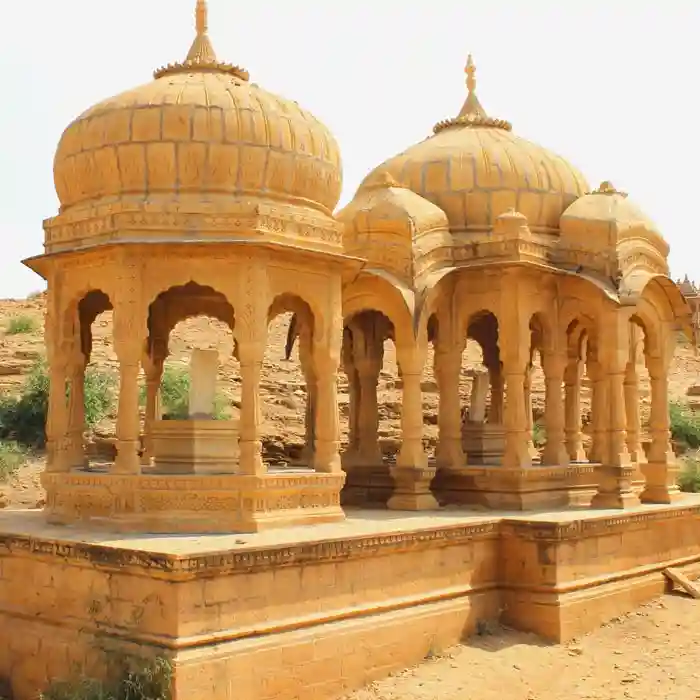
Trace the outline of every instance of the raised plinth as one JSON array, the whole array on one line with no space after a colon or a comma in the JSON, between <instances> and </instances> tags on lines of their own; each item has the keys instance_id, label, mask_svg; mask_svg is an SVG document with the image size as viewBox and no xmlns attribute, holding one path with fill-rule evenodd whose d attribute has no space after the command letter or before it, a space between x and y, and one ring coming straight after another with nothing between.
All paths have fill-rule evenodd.
<instances>
[{"instance_id":1,"label":"raised plinth","mask_svg":"<svg viewBox=\"0 0 700 700\"><path fill-rule=\"evenodd\" d=\"M51 679L104 672L102 649L158 654L173 660L175 697L190 700L329 700L387 674L421 662L427 654L463 640L482 622L497 619L555 641L571 640L663 593L666 585L663 569L673 565L691 576L700 572L700 496L689 496L674 506L640 506L629 511L550 512L527 516L457 510L426 514L401 514L384 511L349 511L346 522L242 535L131 537L47 525L42 512L0 512L0 676L10 679L15 700L34 700Z\"/></svg>"},{"instance_id":2,"label":"raised plinth","mask_svg":"<svg viewBox=\"0 0 700 700\"><path fill-rule=\"evenodd\" d=\"M347 477L341 496L342 505L348 505L365 507L370 506L385 507L394 490L394 481L391 475L389 465L385 464L363 465L352 464L344 465Z\"/></svg>"},{"instance_id":3,"label":"raised plinth","mask_svg":"<svg viewBox=\"0 0 700 700\"><path fill-rule=\"evenodd\" d=\"M562 466L533 466L522 468L508 468L498 465L439 469L433 483L433 489L442 504L477 505L491 509L514 510L534 510L575 506L589 506L597 490L597 465L588 463Z\"/></svg>"},{"instance_id":4,"label":"raised plinth","mask_svg":"<svg viewBox=\"0 0 700 700\"><path fill-rule=\"evenodd\" d=\"M188 420L155 420L150 425L153 455L153 470L158 473L177 474L209 474L236 473L239 458L238 437L238 421L227 421L190 419Z\"/></svg>"},{"instance_id":5,"label":"raised plinth","mask_svg":"<svg viewBox=\"0 0 700 700\"><path fill-rule=\"evenodd\" d=\"M345 518L338 498L346 475L296 471L268 473L260 476L238 475L125 475L79 470L66 473L43 473L42 480L46 493L46 515L49 523L67 525L83 522L93 528L120 532L195 533L255 532L275 527L339 521Z\"/></svg>"},{"instance_id":6,"label":"raised plinth","mask_svg":"<svg viewBox=\"0 0 700 700\"><path fill-rule=\"evenodd\" d=\"M481 465L490 464L500 464L505 450L505 429L501 424L477 423L466 421L462 427L462 438L463 448L469 464Z\"/></svg>"}]
</instances>

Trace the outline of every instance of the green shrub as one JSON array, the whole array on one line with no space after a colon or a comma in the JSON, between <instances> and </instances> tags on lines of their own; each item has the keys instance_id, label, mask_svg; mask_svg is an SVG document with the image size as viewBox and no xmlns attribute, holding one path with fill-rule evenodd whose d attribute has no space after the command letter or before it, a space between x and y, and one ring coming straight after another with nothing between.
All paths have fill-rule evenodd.
<instances>
[{"instance_id":1,"label":"green shrub","mask_svg":"<svg viewBox=\"0 0 700 700\"><path fill-rule=\"evenodd\" d=\"M84 395L85 415L86 424L91 428L109 415L115 404L115 380L112 375L94 368L87 368L85 375Z\"/></svg>"},{"instance_id":2,"label":"green shrub","mask_svg":"<svg viewBox=\"0 0 700 700\"><path fill-rule=\"evenodd\" d=\"M104 681L88 678L82 678L72 681L53 681L50 685L40 696L40 700L170 700L172 693L172 667L169 661L161 658L148 662L138 659L125 658L118 661L112 680Z\"/></svg>"},{"instance_id":3,"label":"green shrub","mask_svg":"<svg viewBox=\"0 0 700 700\"><path fill-rule=\"evenodd\" d=\"M6 334L9 335L26 334L36 332L39 328L39 324L33 317L22 315L10 319L6 328Z\"/></svg>"},{"instance_id":4,"label":"green shrub","mask_svg":"<svg viewBox=\"0 0 700 700\"><path fill-rule=\"evenodd\" d=\"M682 492L693 493L700 493L700 459L697 457L686 457L681 460L681 468L678 479L678 484Z\"/></svg>"},{"instance_id":5,"label":"green shrub","mask_svg":"<svg viewBox=\"0 0 700 700\"><path fill-rule=\"evenodd\" d=\"M39 360L26 378L20 397L6 397L0 401L0 440L13 440L25 446L41 448L46 444L45 427L48 410L49 378L45 361ZM111 376L89 367L85 376L85 414L86 424L92 427L108 414L114 402L113 390L114 382Z\"/></svg>"},{"instance_id":6,"label":"green shrub","mask_svg":"<svg viewBox=\"0 0 700 700\"><path fill-rule=\"evenodd\" d=\"M535 447L539 449L545 446L546 440L546 432L545 428L543 424L539 422L535 422L533 426L532 435L532 440Z\"/></svg>"},{"instance_id":7,"label":"green shrub","mask_svg":"<svg viewBox=\"0 0 700 700\"><path fill-rule=\"evenodd\" d=\"M189 416L189 394L191 385L189 372L184 367L169 365L164 368L160 386L161 402L165 417L172 420L186 420ZM227 416L227 401L223 395L217 394L215 398L214 420L224 420ZM145 386L141 391L141 402L145 404Z\"/></svg>"},{"instance_id":8,"label":"green shrub","mask_svg":"<svg viewBox=\"0 0 700 700\"><path fill-rule=\"evenodd\" d=\"M670 426L671 434L674 441L693 449L700 448L700 415L685 404L678 402L671 402L669 406Z\"/></svg>"},{"instance_id":9,"label":"green shrub","mask_svg":"<svg viewBox=\"0 0 700 700\"><path fill-rule=\"evenodd\" d=\"M28 456L28 451L18 443L9 441L0 441L0 483L8 481L10 477L26 464Z\"/></svg>"}]
</instances>

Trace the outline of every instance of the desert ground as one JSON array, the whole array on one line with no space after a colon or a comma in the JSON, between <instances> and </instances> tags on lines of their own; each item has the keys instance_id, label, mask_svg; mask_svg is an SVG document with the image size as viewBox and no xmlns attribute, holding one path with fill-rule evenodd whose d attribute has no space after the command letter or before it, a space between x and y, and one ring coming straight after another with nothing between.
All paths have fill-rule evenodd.
<instances>
[{"instance_id":1,"label":"desert ground","mask_svg":"<svg viewBox=\"0 0 700 700\"><path fill-rule=\"evenodd\" d=\"M547 700L564 697L604 700L653 697L680 700L700 698L700 653L695 628L700 622L700 602L673 593L569 645L545 645L535 637L495 627L458 648L436 653L420 666L395 675L350 696L354 700L492 700ZM271 324L261 386L264 415L264 451L267 461L285 463L298 453L303 441L304 427L305 386L296 351L289 362L283 358L289 316L281 316ZM0 300L0 393L19 393L27 374L44 353L43 330L44 296L40 293L25 300ZM186 367L192 348L218 348L221 359L219 385L234 414L241 393L230 330L213 320L200 318L181 323L171 335L169 363ZM385 452L391 453L399 440L401 395L393 347L387 342L379 385L380 433ZM0 483L0 507L31 508L43 505L43 495L39 479L44 462L39 453L5 483ZM681 343L674 359L670 388L671 399L684 399L687 389L700 380L700 360L690 346ZM91 366L116 375L116 362L111 343L111 312L101 315L94 324ZM429 356L424 379L425 445L430 453L437 441L437 393ZM464 354L464 367L460 387L465 404L471 387L470 371L480 365L480 349L470 341ZM114 414L103 419L88 440L97 452L114 439ZM534 417L541 415L544 403L544 383L541 371L536 368L533 380ZM347 439L347 382L341 371L339 382L342 439ZM25 333L7 333L12 318L33 319ZM649 400L647 377L642 369L641 396L643 416ZM590 398L586 392L583 411L587 412Z\"/></svg>"}]
</instances>

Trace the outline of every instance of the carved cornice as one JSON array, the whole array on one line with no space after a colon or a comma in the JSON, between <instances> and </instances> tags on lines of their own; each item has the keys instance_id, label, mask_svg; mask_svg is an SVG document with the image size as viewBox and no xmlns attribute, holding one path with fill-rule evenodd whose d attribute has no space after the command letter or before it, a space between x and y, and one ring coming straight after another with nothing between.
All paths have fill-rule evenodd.
<instances>
[{"instance_id":1,"label":"carved cornice","mask_svg":"<svg viewBox=\"0 0 700 700\"><path fill-rule=\"evenodd\" d=\"M190 555L179 555L108 546L95 543L65 541L56 536L10 533L0 534L0 552L60 559L107 568L136 568L174 578L190 578L199 574L251 573L279 567L377 557L385 554L432 549L437 546L458 546L474 540L493 539L503 536L535 541L563 542L633 531L652 523L681 520L696 521L700 516L700 505L684 505L603 517L592 514L582 514L580 518L569 522L541 521L537 519L496 517L478 522L387 534L383 533L317 541L290 543L261 547L235 545L229 550ZM250 535L240 535L238 539L244 539Z\"/></svg>"},{"instance_id":2,"label":"carved cornice","mask_svg":"<svg viewBox=\"0 0 700 700\"><path fill-rule=\"evenodd\" d=\"M192 212L131 210L89 216L80 220L61 216L45 221L45 248L47 253L58 252L98 242L111 243L130 240L135 232L153 234L153 240L179 242L212 240L221 242L251 235L278 235L299 241L299 247L304 248L313 241L328 245L341 247L343 226L328 216L302 213L292 207L251 205L238 206L234 211L223 213L196 213Z\"/></svg>"}]
</instances>

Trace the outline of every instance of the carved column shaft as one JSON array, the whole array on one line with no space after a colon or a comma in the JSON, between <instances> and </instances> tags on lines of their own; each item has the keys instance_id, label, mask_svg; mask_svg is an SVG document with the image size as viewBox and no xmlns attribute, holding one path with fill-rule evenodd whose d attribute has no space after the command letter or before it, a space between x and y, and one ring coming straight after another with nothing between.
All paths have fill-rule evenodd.
<instances>
[{"instance_id":1,"label":"carved column shaft","mask_svg":"<svg viewBox=\"0 0 700 700\"><path fill-rule=\"evenodd\" d=\"M305 415L305 436L304 457L308 466L313 468L315 456L315 429L317 402L317 382L313 364L311 328L303 327L299 335L299 358L306 385L307 395Z\"/></svg>"},{"instance_id":2,"label":"carved column shaft","mask_svg":"<svg viewBox=\"0 0 700 700\"><path fill-rule=\"evenodd\" d=\"M240 460L239 473L247 475L262 475L266 470L262 459L260 395L260 381L262 365L264 354L264 344L260 343L238 341L239 366L241 379L241 397L239 446L240 452Z\"/></svg>"},{"instance_id":3,"label":"carved column shaft","mask_svg":"<svg viewBox=\"0 0 700 700\"><path fill-rule=\"evenodd\" d=\"M360 392L359 378L355 367L352 343L352 336L346 328L343 335L342 356L343 369L346 375L348 384L348 401L349 427L348 442L346 450L343 456L344 460L351 462L355 457L358 449L359 441L358 431Z\"/></svg>"},{"instance_id":4,"label":"carved column shaft","mask_svg":"<svg viewBox=\"0 0 700 700\"><path fill-rule=\"evenodd\" d=\"M67 459L70 467L84 466L85 462L84 436L85 428L85 371L86 367L85 358L81 353L77 353L71 362L69 381L70 392L68 418L68 435L69 447Z\"/></svg>"},{"instance_id":5,"label":"carved column shaft","mask_svg":"<svg viewBox=\"0 0 700 700\"><path fill-rule=\"evenodd\" d=\"M564 374L565 390L565 435L567 452L570 460L574 462L582 462L587 460L583 447L581 413L581 395L582 363L578 357L571 357Z\"/></svg>"},{"instance_id":6,"label":"carved column shaft","mask_svg":"<svg viewBox=\"0 0 700 700\"><path fill-rule=\"evenodd\" d=\"M563 466L568 464L569 458L566 448L565 423L565 410L562 388L567 360L565 355L552 352L548 352L543 355L543 367L546 383L545 414L546 443L543 455L543 462L546 464Z\"/></svg>"},{"instance_id":7,"label":"carved column shaft","mask_svg":"<svg viewBox=\"0 0 700 700\"><path fill-rule=\"evenodd\" d=\"M462 426L460 398L459 390L463 348L460 344L445 348L438 348L434 357L434 372L439 394L439 411L438 415L439 437L436 453L436 460L439 467L462 467L465 463L465 456L462 445Z\"/></svg>"},{"instance_id":8,"label":"carved column shaft","mask_svg":"<svg viewBox=\"0 0 700 700\"><path fill-rule=\"evenodd\" d=\"M630 361L627 365L625 372L624 383L624 392L626 416L627 442L627 447L631 461L638 463L644 461L644 453L641 444L641 423L639 390L638 386L639 380L637 372L636 362Z\"/></svg>"},{"instance_id":9,"label":"carved column shaft","mask_svg":"<svg viewBox=\"0 0 700 700\"><path fill-rule=\"evenodd\" d=\"M146 365L146 399L144 423L143 453L141 459L142 465L149 465L154 457L152 432L154 422L162 418L161 395L161 383L165 358L165 353L154 354L154 358L148 358Z\"/></svg>"},{"instance_id":10,"label":"carved column shaft","mask_svg":"<svg viewBox=\"0 0 700 700\"><path fill-rule=\"evenodd\" d=\"M340 441L340 433L337 388L337 379L339 359L333 349L316 346L314 354L314 361L317 379L316 445L315 467L318 472L335 473L342 471L339 451Z\"/></svg>"},{"instance_id":11,"label":"carved column shaft","mask_svg":"<svg viewBox=\"0 0 700 700\"><path fill-rule=\"evenodd\" d=\"M489 366L488 371L489 371L491 390L491 402L487 422L493 424L502 425L504 421L505 387L504 377L499 363L497 366Z\"/></svg>"},{"instance_id":12,"label":"carved column shaft","mask_svg":"<svg viewBox=\"0 0 700 700\"><path fill-rule=\"evenodd\" d=\"M67 452L64 450L68 425L68 415L66 399L66 367L64 359L58 352L49 365L49 391L46 430L47 442L47 472L67 472L70 468Z\"/></svg>"},{"instance_id":13,"label":"carved column shaft","mask_svg":"<svg viewBox=\"0 0 700 700\"><path fill-rule=\"evenodd\" d=\"M604 462L607 449L606 410L608 403L608 385L599 363L595 361L589 363L588 372L592 385L591 420L592 440L589 457L590 462Z\"/></svg>"},{"instance_id":14,"label":"carved column shaft","mask_svg":"<svg viewBox=\"0 0 700 700\"><path fill-rule=\"evenodd\" d=\"M640 466L647 480L641 496L642 501L648 503L672 503L681 497L677 481L678 468L671 444L668 386L668 369L671 353L668 349L668 356L647 357L647 366L649 371L651 388L651 403L650 422L651 442L648 463Z\"/></svg>"}]
</instances>

